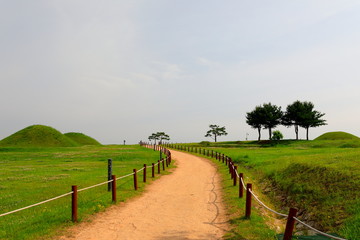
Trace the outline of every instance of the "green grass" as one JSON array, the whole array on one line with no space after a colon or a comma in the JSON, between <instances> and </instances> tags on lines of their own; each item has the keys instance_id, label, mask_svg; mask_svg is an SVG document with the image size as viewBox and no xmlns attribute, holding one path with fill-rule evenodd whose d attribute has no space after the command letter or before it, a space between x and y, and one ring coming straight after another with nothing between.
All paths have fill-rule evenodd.
<instances>
[{"instance_id":1,"label":"green grass","mask_svg":"<svg viewBox=\"0 0 360 240\"><path fill-rule=\"evenodd\" d=\"M84 147L64 148L0 148L0 205L0 214L39 202L71 191L71 185L78 185L79 189L99 183L107 181L107 158L113 158L113 173L118 177L131 173L134 168L139 169L145 164L149 165L159 159L159 152L137 146L88 146ZM48 239L66 226L72 225L71 218L71 195L27 210L5 216L0 217L0 239L4 240L29 239ZM107 192L107 184L79 193L79 221L85 221L89 215L103 210L111 204L111 192ZM142 181L142 173L139 173L139 191L133 191L133 176L117 181L117 187L118 203L140 193L144 188ZM151 173L148 169L148 183L150 180Z\"/></svg>"},{"instance_id":2,"label":"green grass","mask_svg":"<svg viewBox=\"0 0 360 240\"><path fill-rule=\"evenodd\" d=\"M209 144L208 147L230 156L243 170L246 176L251 176L251 181L258 182L258 188L269 197L276 209L284 213L288 212L289 207L297 207L300 211L300 218L308 222L313 226L329 233L336 233L348 239L359 239L360 233L360 152L357 140L320 140L318 141L283 141L279 143L263 142L232 142Z\"/></svg>"},{"instance_id":3,"label":"green grass","mask_svg":"<svg viewBox=\"0 0 360 240\"><path fill-rule=\"evenodd\" d=\"M81 146L90 145L101 145L98 141L82 133L70 132L69 133L65 133L64 135L69 138L75 142L79 145Z\"/></svg>"}]
</instances>

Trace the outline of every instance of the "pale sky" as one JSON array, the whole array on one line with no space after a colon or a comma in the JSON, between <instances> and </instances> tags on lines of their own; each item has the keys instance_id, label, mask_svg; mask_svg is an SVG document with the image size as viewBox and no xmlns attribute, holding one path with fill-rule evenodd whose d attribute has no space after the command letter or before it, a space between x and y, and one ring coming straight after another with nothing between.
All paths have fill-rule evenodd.
<instances>
[{"instance_id":1,"label":"pale sky","mask_svg":"<svg viewBox=\"0 0 360 240\"><path fill-rule=\"evenodd\" d=\"M118 143L136 143L147 138L152 132L163 131L170 135L172 142L197 142L212 139L204 137L210 123L225 126L229 134L225 137L220 137L218 141L245 140L247 132L250 139L257 139L257 131L246 124L245 115L258 105L270 102L284 109L296 100L313 102L316 110L326 114L327 126L309 129L311 139L329 131L344 131L360 136L360 92L360 0L275 0L271 1L225 0L68 0L0 0L0 104L0 140L29 125L40 124L51 126L62 132L81 132L95 138L103 144ZM295 138L294 128L278 127L287 139ZM262 130L262 139L268 139L268 130ZM305 129L300 129L300 138L305 139Z\"/></svg>"}]
</instances>

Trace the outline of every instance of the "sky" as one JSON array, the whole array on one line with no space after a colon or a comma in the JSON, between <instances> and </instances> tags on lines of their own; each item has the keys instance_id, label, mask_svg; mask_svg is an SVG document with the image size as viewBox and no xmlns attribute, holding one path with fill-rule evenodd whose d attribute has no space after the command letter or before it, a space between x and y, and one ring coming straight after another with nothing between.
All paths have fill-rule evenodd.
<instances>
[{"instance_id":1,"label":"sky","mask_svg":"<svg viewBox=\"0 0 360 240\"><path fill-rule=\"evenodd\" d=\"M309 129L310 140L328 131L344 131L360 136L360 92L360 1L356 0L257 0L253 1L243 0L102 0L0 0L0 113L0 140L30 125L39 124L50 126L62 132L80 132L90 136L105 144L134 144L159 131L166 132L173 142L213 141L204 137L211 123L225 127L229 135L220 137L219 141L257 140L257 131L246 124L246 114L259 105L270 102L284 109L296 100L312 102L317 110L323 113L328 125ZM286 139L295 139L294 128L278 127ZM262 130L262 139L268 139L268 130ZM305 129L300 129L300 139L306 138Z\"/></svg>"}]
</instances>

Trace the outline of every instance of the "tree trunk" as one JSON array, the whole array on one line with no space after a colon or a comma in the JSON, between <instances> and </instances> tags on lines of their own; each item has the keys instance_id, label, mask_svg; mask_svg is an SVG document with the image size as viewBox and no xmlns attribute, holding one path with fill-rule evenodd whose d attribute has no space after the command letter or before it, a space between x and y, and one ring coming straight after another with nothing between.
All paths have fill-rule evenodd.
<instances>
[{"instance_id":1,"label":"tree trunk","mask_svg":"<svg viewBox=\"0 0 360 240\"><path fill-rule=\"evenodd\" d=\"M258 141L262 140L261 139L261 128L262 127L258 128Z\"/></svg>"},{"instance_id":2,"label":"tree trunk","mask_svg":"<svg viewBox=\"0 0 360 240\"><path fill-rule=\"evenodd\" d=\"M306 127L306 139L309 140L309 127Z\"/></svg>"},{"instance_id":3,"label":"tree trunk","mask_svg":"<svg viewBox=\"0 0 360 240\"><path fill-rule=\"evenodd\" d=\"M269 128L269 140L271 140L271 136L272 130L273 129Z\"/></svg>"},{"instance_id":4,"label":"tree trunk","mask_svg":"<svg viewBox=\"0 0 360 240\"><path fill-rule=\"evenodd\" d=\"M298 141L298 133L299 129L298 131L298 125L295 125L296 141L297 139Z\"/></svg>"},{"instance_id":5,"label":"tree trunk","mask_svg":"<svg viewBox=\"0 0 360 240\"><path fill-rule=\"evenodd\" d=\"M217 141L217 136L218 135L214 134L214 139L216 143Z\"/></svg>"}]
</instances>

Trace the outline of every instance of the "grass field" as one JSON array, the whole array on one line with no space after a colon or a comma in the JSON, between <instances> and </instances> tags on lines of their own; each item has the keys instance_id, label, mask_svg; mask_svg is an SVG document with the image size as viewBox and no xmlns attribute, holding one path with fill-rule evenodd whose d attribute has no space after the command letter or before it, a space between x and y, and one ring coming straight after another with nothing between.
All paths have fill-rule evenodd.
<instances>
[{"instance_id":1,"label":"grass field","mask_svg":"<svg viewBox=\"0 0 360 240\"><path fill-rule=\"evenodd\" d=\"M133 145L134 146L95 146L60 148L0 148L0 214L39 202L71 191L71 185L78 185L78 189L107 181L107 159L111 158L113 162L113 173L118 177L131 173L134 168L139 169L145 164L156 163L159 158L159 152ZM66 226L72 225L71 218L71 195L63 198L10 215L0 217L0 239L14 240L19 239L48 239ZM79 193L79 220L83 222L89 214L101 211L111 204L111 192L107 192L107 185L104 185ZM117 181L117 188L118 202L123 201L141 192L144 188L142 181L142 173L139 173L139 191L133 191L133 176ZM151 176L150 169L147 176Z\"/></svg>"},{"instance_id":2,"label":"grass field","mask_svg":"<svg viewBox=\"0 0 360 240\"><path fill-rule=\"evenodd\" d=\"M205 146L230 156L240 167L246 176L251 176L248 180L259 184L258 189L270 199L274 207L284 213L288 212L289 207L295 207L299 209L300 218L321 230L332 233L336 233L348 239L360 239L360 155L359 140L351 140L311 141L285 141L273 143L267 141L261 142L234 142L191 144L195 146ZM298 229L302 235L302 229Z\"/></svg>"}]
</instances>

